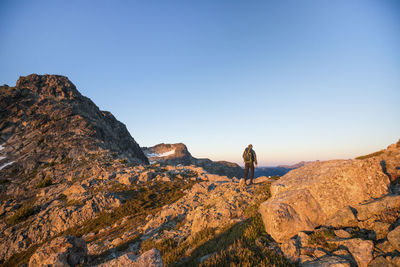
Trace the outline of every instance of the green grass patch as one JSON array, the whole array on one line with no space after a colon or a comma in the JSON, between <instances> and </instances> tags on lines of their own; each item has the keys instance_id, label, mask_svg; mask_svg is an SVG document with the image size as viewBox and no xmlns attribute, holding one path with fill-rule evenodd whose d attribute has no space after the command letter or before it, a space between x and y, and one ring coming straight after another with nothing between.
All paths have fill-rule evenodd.
<instances>
[{"instance_id":1,"label":"green grass patch","mask_svg":"<svg viewBox=\"0 0 400 267\"><path fill-rule=\"evenodd\" d=\"M354 158L360 160L369 158L381 155L383 152L384 154L384 150L382 150L369 154L361 156Z\"/></svg>"},{"instance_id":2,"label":"green grass patch","mask_svg":"<svg viewBox=\"0 0 400 267\"><path fill-rule=\"evenodd\" d=\"M26 250L12 255L8 260L4 262L0 262L0 265L4 267L26 266L27 266L31 257L34 253L41 245L45 243L44 241L43 243L37 244L31 246Z\"/></svg>"},{"instance_id":3,"label":"green grass patch","mask_svg":"<svg viewBox=\"0 0 400 267\"><path fill-rule=\"evenodd\" d=\"M30 204L25 204L17 210L12 216L6 219L7 223L10 225L15 225L23 221L24 221L32 215L33 215L35 211L33 206Z\"/></svg>"},{"instance_id":4,"label":"green grass patch","mask_svg":"<svg viewBox=\"0 0 400 267\"><path fill-rule=\"evenodd\" d=\"M243 222L232 225L222 230L219 234L215 235L211 232L197 236L190 245L195 248L187 257L178 262L170 265L173 266L292 266L283 256L268 248L268 243L272 241L265 231L260 215L259 214ZM206 255L213 255L201 263L200 258Z\"/></svg>"},{"instance_id":5,"label":"green grass patch","mask_svg":"<svg viewBox=\"0 0 400 267\"><path fill-rule=\"evenodd\" d=\"M52 184L52 180L49 176L48 178L46 178L41 181L37 184L37 188L44 188L51 185Z\"/></svg>"},{"instance_id":6,"label":"green grass patch","mask_svg":"<svg viewBox=\"0 0 400 267\"><path fill-rule=\"evenodd\" d=\"M257 203L247 208L245 212L245 220L236 224L228 225L220 229L206 228L185 240L177 241L171 238L158 240L149 239L141 243L141 252L144 252L152 248L156 248L160 250L165 265L168 266L295 266L287 261L283 256L268 248L268 243L273 241L271 237L265 232L264 226L260 215L257 210L260 203L266 200L270 195L270 184L264 184L260 185L256 185L255 192L258 198ZM211 256L205 260L201 264L200 259L207 254Z\"/></svg>"},{"instance_id":7,"label":"green grass patch","mask_svg":"<svg viewBox=\"0 0 400 267\"><path fill-rule=\"evenodd\" d=\"M65 233L76 236L81 236L93 232L98 232L99 230L112 225L119 220L126 216L134 215L135 217L131 220L130 224L138 224L149 214L154 214L163 206L172 203L180 198L185 194L181 191L193 186L193 183L183 183L185 181L177 180L172 182L157 182L157 183L138 186L137 189L124 192L120 192L130 198L122 204L122 205L111 212L102 212L95 218L87 221L82 225L68 229Z\"/></svg>"},{"instance_id":8,"label":"green grass patch","mask_svg":"<svg viewBox=\"0 0 400 267\"><path fill-rule=\"evenodd\" d=\"M263 202L267 200L271 196L270 189L270 183L264 183L257 185L257 187L255 189L255 195L257 195L259 199L258 200L255 204L248 206L244 212L244 214L246 218L250 218L256 216L257 216L258 212L259 205Z\"/></svg>"}]
</instances>

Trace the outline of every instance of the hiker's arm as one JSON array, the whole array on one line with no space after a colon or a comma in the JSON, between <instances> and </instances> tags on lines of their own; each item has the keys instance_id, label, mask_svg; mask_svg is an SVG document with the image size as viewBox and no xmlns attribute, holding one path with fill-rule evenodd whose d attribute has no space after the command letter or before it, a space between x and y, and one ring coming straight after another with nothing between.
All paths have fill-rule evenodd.
<instances>
[{"instance_id":1,"label":"hiker's arm","mask_svg":"<svg viewBox=\"0 0 400 267\"><path fill-rule=\"evenodd\" d=\"M258 165L257 158L255 151L254 152L254 160L256 167Z\"/></svg>"}]
</instances>

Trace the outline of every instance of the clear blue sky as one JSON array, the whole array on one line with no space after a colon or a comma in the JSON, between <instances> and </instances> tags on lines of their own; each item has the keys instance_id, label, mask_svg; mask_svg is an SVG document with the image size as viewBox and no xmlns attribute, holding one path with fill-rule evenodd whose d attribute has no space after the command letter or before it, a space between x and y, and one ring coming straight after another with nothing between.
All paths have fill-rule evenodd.
<instances>
[{"instance_id":1,"label":"clear blue sky","mask_svg":"<svg viewBox=\"0 0 400 267\"><path fill-rule=\"evenodd\" d=\"M303 1L223 1L213 0L191 1L68 1L55 0L43 1L2 1L0 5L0 84L14 85L20 75L49 73L67 75L83 94L91 98L101 109L111 111L118 119L126 124L131 134L142 147L162 143L184 142L194 156L241 162L242 151L249 142L253 144L262 165L272 165L307 160L349 158L375 151L397 141L400 136L400 1L373 0Z\"/></svg>"}]
</instances>

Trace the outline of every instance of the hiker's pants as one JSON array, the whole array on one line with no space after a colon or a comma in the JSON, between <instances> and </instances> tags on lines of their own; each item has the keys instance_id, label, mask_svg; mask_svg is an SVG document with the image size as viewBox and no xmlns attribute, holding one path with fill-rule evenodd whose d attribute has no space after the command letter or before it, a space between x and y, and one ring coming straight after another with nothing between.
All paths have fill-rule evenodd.
<instances>
[{"instance_id":1,"label":"hiker's pants","mask_svg":"<svg viewBox=\"0 0 400 267\"><path fill-rule=\"evenodd\" d=\"M250 178L252 183L254 176L254 164L253 162L251 163L246 163L245 166L245 173L244 177L246 181L247 180L249 169L251 170L251 174Z\"/></svg>"}]
</instances>

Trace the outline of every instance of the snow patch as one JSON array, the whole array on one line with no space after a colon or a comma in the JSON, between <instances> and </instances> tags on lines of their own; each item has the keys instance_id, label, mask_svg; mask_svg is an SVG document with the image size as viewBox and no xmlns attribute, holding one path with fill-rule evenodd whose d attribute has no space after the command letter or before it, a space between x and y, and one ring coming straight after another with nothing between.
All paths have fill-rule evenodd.
<instances>
[{"instance_id":1,"label":"snow patch","mask_svg":"<svg viewBox=\"0 0 400 267\"><path fill-rule=\"evenodd\" d=\"M164 157L175 154L175 148L174 150L168 151L160 154L156 153L149 153L148 152L147 157Z\"/></svg>"},{"instance_id":2,"label":"snow patch","mask_svg":"<svg viewBox=\"0 0 400 267\"><path fill-rule=\"evenodd\" d=\"M1 170L6 167L14 163L14 161L12 161L10 162L5 164L1 166L0 165L0 170Z\"/></svg>"},{"instance_id":3,"label":"snow patch","mask_svg":"<svg viewBox=\"0 0 400 267\"><path fill-rule=\"evenodd\" d=\"M0 151L6 148L1 144L0 147Z\"/></svg>"},{"instance_id":4,"label":"snow patch","mask_svg":"<svg viewBox=\"0 0 400 267\"><path fill-rule=\"evenodd\" d=\"M7 157L1 156L0 157L0 161L6 158Z\"/></svg>"}]
</instances>

